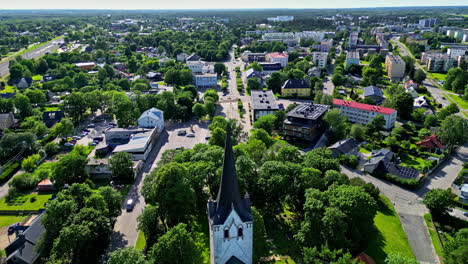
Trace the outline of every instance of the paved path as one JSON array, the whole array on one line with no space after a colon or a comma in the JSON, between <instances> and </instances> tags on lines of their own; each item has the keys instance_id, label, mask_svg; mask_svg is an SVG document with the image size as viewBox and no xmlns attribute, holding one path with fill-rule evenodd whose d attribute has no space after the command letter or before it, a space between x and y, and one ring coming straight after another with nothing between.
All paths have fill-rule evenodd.
<instances>
[{"instance_id":1,"label":"paved path","mask_svg":"<svg viewBox=\"0 0 468 264\"><path fill-rule=\"evenodd\" d=\"M430 190L437 188L445 189L450 188L458 173L461 169L463 162L468 162L468 144L465 144L455 152L429 176L422 186L415 191L406 190L392 183L368 175L361 172L342 167L342 172L351 178L356 177L362 178L364 181L372 183L380 189L381 193L389 198L394 205L409 241L411 247L418 261L422 263L441 263L435 253L423 216L428 210L422 202L422 196Z\"/></svg>"}]
</instances>

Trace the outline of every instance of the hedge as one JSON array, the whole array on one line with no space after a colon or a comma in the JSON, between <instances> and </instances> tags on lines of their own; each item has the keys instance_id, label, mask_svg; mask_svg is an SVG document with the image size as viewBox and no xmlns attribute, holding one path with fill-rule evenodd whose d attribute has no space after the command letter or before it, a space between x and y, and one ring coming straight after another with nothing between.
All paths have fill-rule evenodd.
<instances>
[{"instance_id":1,"label":"hedge","mask_svg":"<svg viewBox=\"0 0 468 264\"><path fill-rule=\"evenodd\" d=\"M386 173L388 174L374 174L373 176L387 180L400 186L406 188L411 189L415 189L419 186L420 182L420 180L418 179L404 179L394 175L390 174Z\"/></svg>"},{"instance_id":2,"label":"hedge","mask_svg":"<svg viewBox=\"0 0 468 264\"><path fill-rule=\"evenodd\" d=\"M17 161L13 163L5 166L4 166L1 174L0 175L0 182L5 182L9 180L21 167L21 161Z\"/></svg>"}]
</instances>

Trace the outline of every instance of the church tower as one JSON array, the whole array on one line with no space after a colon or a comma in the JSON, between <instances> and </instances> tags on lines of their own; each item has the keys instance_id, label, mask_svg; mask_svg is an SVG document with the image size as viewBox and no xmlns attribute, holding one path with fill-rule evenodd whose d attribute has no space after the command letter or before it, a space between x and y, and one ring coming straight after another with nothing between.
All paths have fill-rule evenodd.
<instances>
[{"instance_id":1,"label":"church tower","mask_svg":"<svg viewBox=\"0 0 468 264\"><path fill-rule=\"evenodd\" d=\"M217 199L208 201L208 216L210 232L210 252L211 264L252 264L253 244L253 219L250 207L250 201L248 197L242 198L239 189L235 168L235 163L231 140L231 129L229 125L227 127L224 158L222 174Z\"/></svg>"}]
</instances>

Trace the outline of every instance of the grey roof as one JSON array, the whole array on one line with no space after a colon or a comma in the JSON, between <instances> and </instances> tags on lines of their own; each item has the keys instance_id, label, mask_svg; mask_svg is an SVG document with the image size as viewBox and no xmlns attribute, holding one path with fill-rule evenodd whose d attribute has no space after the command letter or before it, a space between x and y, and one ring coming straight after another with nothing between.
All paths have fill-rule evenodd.
<instances>
[{"instance_id":1,"label":"grey roof","mask_svg":"<svg viewBox=\"0 0 468 264\"><path fill-rule=\"evenodd\" d=\"M392 162L386 161L388 160L383 160L379 166L381 166L379 168L383 169L385 172L396 176L401 178L408 179L416 179L418 178L420 173L419 171L415 169L402 166L399 165Z\"/></svg>"},{"instance_id":2,"label":"grey roof","mask_svg":"<svg viewBox=\"0 0 468 264\"><path fill-rule=\"evenodd\" d=\"M359 145L357 141L352 138L348 138L339 141L327 148L337 151L341 154L346 154L350 152L354 149Z\"/></svg>"},{"instance_id":3,"label":"grey roof","mask_svg":"<svg viewBox=\"0 0 468 264\"><path fill-rule=\"evenodd\" d=\"M202 58L200 56L196 54L193 54L189 56L186 58L186 61L198 61Z\"/></svg>"},{"instance_id":4,"label":"grey roof","mask_svg":"<svg viewBox=\"0 0 468 264\"><path fill-rule=\"evenodd\" d=\"M367 86L366 88L365 86L363 93L364 97L371 96L376 96L381 97L383 98L384 96L382 91L379 87L375 86Z\"/></svg>"},{"instance_id":5,"label":"grey roof","mask_svg":"<svg viewBox=\"0 0 468 264\"><path fill-rule=\"evenodd\" d=\"M261 78L261 73L256 70L251 68L252 69L248 69L245 73L246 78Z\"/></svg>"},{"instance_id":6,"label":"grey roof","mask_svg":"<svg viewBox=\"0 0 468 264\"><path fill-rule=\"evenodd\" d=\"M306 89L310 89L310 85L307 79L289 79L283 84L282 88L284 89L293 88Z\"/></svg>"},{"instance_id":7,"label":"grey roof","mask_svg":"<svg viewBox=\"0 0 468 264\"><path fill-rule=\"evenodd\" d=\"M272 91L270 90L252 90L251 93L252 104L252 108L255 110L277 110L279 109L277 104L276 99Z\"/></svg>"},{"instance_id":8,"label":"grey roof","mask_svg":"<svg viewBox=\"0 0 468 264\"><path fill-rule=\"evenodd\" d=\"M371 154L372 154L373 157L379 157L381 156L389 160L391 160L393 156L397 155L396 154L390 150L388 149L383 148L379 150L373 150Z\"/></svg>"},{"instance_id":9,"label":"grey roof","mask_svg":"<svg viewBox=\"0 0 468 264\"><path fill-rule=\"evenodd\" d=\"M287 117L291 117L300 118L304 119L315 120L319 119L323 115L330 109L330 105L325 105L309 103L305 103L298 106L291 111L287 113Z\"/></svg>"},{"instance_id":10,"label":"grey roof","mask_svg":"<svg viewBox=\"0 0 468 264\"><path fill-rule=\"evenodd\" d=\"M225 149L222 174L218 194L216 201L210 201L208 204L208 209L209 217L213 225L224 224L227 218L234 209L243 222L249 222L254 220L251 214L249 198L242 198L240 193L239 186L236 174L235 161L231 140L231 127L227 125Z\"/></svg>"},{"instance_id":11,"label":"grey roof","mask_svg":"<svg viewBox=\"0 0 468 264\"><path fill-rule=\"evenodd\" d=\"M6 263L34 263L40 255L40 252L38 252L35 245L40 236L46 231L42 224L40 220L42 214L35 218L28 228L13 241L10 245L5 248L6 254L8 255ZM21 259L21 262L17 261ZM16 261L13 260L15 257Z\"/></svg>"}]
</instances>

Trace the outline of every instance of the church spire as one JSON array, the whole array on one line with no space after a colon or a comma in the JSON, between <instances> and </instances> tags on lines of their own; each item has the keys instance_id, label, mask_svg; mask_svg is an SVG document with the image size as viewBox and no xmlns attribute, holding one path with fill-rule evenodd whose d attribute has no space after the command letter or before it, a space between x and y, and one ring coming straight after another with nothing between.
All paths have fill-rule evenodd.
<instances>
[{"instance_id":1,"label":"church spire","mask_svg":"<svg viewBox=\"0 0 468 264\"><path fill-rule=\"evenodd\" d=\"M222 174L216 204L215 213L213 221L216 222L223 223L233 209L237 212L237 213L244 221L248 221L252 218L248 199L242 198L240 193L239 186L236 174L235 161L234 154L232 148L231 127L228 123L226 131L226 136L224 157Z\"/></svg>"}]
</instances>

